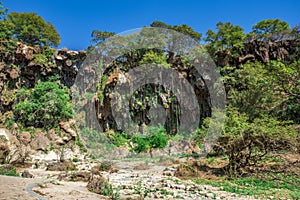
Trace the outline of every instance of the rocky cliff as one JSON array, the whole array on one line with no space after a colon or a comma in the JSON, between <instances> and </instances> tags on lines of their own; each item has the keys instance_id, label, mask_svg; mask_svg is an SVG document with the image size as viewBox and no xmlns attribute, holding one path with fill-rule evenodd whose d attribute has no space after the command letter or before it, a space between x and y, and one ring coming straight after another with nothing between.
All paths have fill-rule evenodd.
<instances>
[{"instance_id":1,"label":"rocky cliff","mask_svg":"<svg viewBox=\"0 0 300 200\"><path fill-rule=\"evenodd\" d=\"M37 46L28 46L18 42L15 49L10 54L0 55L0 118L2 123L9 118L13 118L12 111L16 92L22 87L32 87L36 84L38 80L49 80L55 76L60 80L62 84L69 87L73 85L78 71L80 67L88 54L84 51L75 51L63 49L59 50L51 49L47 49ZM216 65L221 67L231 65L238 66L248 61L258 61L263 63L267 63L271 60L279 60L286 63L290 63L300 58L300 40L284 40L276 42L267 42L255 40L245 44L243 49L237 54L233 54L227 50L217 52L215 58ZM209 104L209 95L206 90L198 80L192 68L184 66L182 60L174 55L170 54L168 60L172 68L179 72L182 78L187 79L194 88L197 98L200 103L201 113L201 119L210 115ZM98 111L99 121L103 128L115 126L110 106L110 98L105 98L101 101L97 101L96 107ZM104 72L107 78L106 84L110 86L107 88L112 88L116 84L118 74L116 72L117 65L113 65ZM169 109L169 113L174 113L176 109L172 103L164 102L165 98L161 98L161 103ZM147 115L135 115L135 120L145 123L150 120ZM136 65L132 64L128 58L126 63L120 63L132 68ZM110 89L103 89L104 97L109 97ZM135 105L130 109L138 114L140 107ZM151 88L152 92L158 90L162 90L158 87L152 84ZM174 121L169 115L168 117L169 122ZM168 130L174 128L170 124ZM171 95L165 92L166 97ZM134 58L135 62L135 64L138 58Z\"/></svg>"},{"instance_id":2,"label":"rocky cliff","mask_svg":"<svg viewBox=\"0 0 300 200\"><path fill-rule=\"evenodd\" d=\"M269 42L257 40L254 40L244 44L244 48L236 55L232 55L228 50L216 52L216 62L217 66L230 66L234 65L237 66L244 63L248 61L258 61L263 63L267 63L271 60L277 60L281 61L285 63L290 63L300 58L300 40L284 40L276 42Z\"/></svg>"}]
</instances>

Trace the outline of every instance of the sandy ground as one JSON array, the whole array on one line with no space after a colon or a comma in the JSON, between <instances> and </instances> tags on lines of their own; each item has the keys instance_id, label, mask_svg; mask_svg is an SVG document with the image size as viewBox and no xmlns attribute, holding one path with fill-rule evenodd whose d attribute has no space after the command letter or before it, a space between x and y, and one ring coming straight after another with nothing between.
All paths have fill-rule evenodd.
<instances>
[{"instance_id":1,"label":"sandy ground","mask_svg":"<svg viewBox=\"0 0 300 200\"><path fill-rule=\"evenodd\" d=\"M99 195L89 192L86 187L86 183L82 182L59 182L59 185L54 184L50 183L46 183L46 188L41 188L38 186L33 188L33 191L51 200L87 200L104 199L108 199ZM0 200L34 200L39 198L34 197L27 193L25 189L27 185L34 183L42 183L42 179L31 179L15 177L4 176L0 176Z\"/></svg>"},{"instance_id":2,"label":"sandy ground","mask_svg":"<svg viewBox=\"0 0 300 200\"><path fill-rule=\"evenodd\" d=\"M29 179L16 177L4 176L0 176L0 200L21 200L19 199L26 200L30 200L35 199L26 192L25 189L27 185L33 183L41 181L40 179Z\"/></svg>"}]
</instances>

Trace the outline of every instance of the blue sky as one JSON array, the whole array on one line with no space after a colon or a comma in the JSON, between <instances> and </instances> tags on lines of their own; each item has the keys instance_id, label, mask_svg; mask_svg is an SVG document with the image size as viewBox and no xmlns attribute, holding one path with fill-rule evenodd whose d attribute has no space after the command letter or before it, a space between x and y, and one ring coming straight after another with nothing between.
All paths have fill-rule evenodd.
<instances>
[{"instance_id":1,"label":"blue sky","mask_svg":"<svg viewBox=\"0 0 300 200\"><path fill-rule=\"evenodd\" d=\"M292 27L300 23L300 0L255 0L251 1L241 0L209 0L203 1L199 0L191 1L175 1L152 0L148 1L138 0L127 1L113 0L109 1L93 0L74 0L70 1L66 0L2 0L4 7L9 8L9 12L34 12L41 16L47 21L52 22L58 31L62 38L60 48L64 47L76 50L84 49L90 44L91 34L92 30L110 31L118 33L143 26L149 26L154 20L159 20L172 25L186 24L194 28L195 30L204 34L209 29L214 29L215 25L220 21L225 22L229 21L234 24L242 26L248 33L251 29L252 25L264 19L271 19L279 18L289 23Z\"/></svg>"}]
</instances>

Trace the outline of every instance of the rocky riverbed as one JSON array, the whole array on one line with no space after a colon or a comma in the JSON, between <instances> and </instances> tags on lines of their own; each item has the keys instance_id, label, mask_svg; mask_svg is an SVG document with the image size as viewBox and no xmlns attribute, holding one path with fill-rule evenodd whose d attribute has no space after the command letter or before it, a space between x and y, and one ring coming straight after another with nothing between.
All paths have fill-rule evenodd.
<instances>
[{"instance_id":1,"label":"rocky riverbed","mask_svg":"<svg viewBox=\"0 0 300 200\"><path fill-rule=\"evenodd\" d=\"M76 170L67 171L50 171L49 168L37 168L34 165L27 168L20 168L19 171L26 171L32 178L9 177L5 176L0 176L0 199L64 199L68 200L83 199L137 199L135 200L144 199L193 199L197 200L202 199L255 199L252 197L239 195L222 191L221 188L214 187L207 185L200 185L196 184L190 180L181 180L173 175L177 170L178 165L171 162L150 162L147 160L130 160L125 160L111 161L108 168L102 167L95 161L74 162ZM87 185L92 176L96 176L95 174L99 175L107 180L116 195L108 197L94 193L88 190Z\"/></svg>"}]
</instances>

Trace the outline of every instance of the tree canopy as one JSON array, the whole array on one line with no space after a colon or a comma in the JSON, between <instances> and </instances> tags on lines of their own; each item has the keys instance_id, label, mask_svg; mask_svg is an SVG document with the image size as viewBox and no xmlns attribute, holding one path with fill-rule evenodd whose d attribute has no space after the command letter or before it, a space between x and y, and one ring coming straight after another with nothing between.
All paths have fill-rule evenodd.
<instances>
[{"instance_id":1,"label":"tree canopy","mask_svg":"<svg viewBox=\"0 0 300 200\"><path fill-rule=\"evenodd\" d=\"M149 26L154 27L165 28L174 30L180 32L180 33L188 35L197 41L200 41L202 36L202 34L197 32L191 27L185 24L172 26L160 21L155 21Z\"/></svg>"},{"instance_id":2,"label":"tree canopy","mask_svg":"<svg viewBox=\"0 0 300 200\"><path fill-rule=\"evenodd\" d=\"M92 40L90 41L94 44L98 44L102 42L106 39L115 35L117 33L105 31L94 30L94 32L93 30L91 34Z\"/></svg>"},{"instance_id":3,"label":"tree canopy","mask_svg":"<svg viewBox=\"0 0 300 200\"><path fill-rule=\"evenodd\" d=\"M13 38L17 38L20 41L26 44L32 45L53 46L58 46L60 42L60 36L55 28L52 23L48 22L45 22L43 18L39 16L35 13L28 13L24 12L24 13L13 12L8 15L8 21L12 23L14 25L13 34Z\"/></svg>"},{"instance_id":4,"label":"tree canopy","mask_svg":"<svg viewBox=\"0 0 300 200\"><path fill-rule=\"evenodd\" d=\"M234 48L239 49L243 47L243 44L246 36L243 28L237 25L234 25L229 22L224 23L222 22L218 22L216 26L217 32L211 31L213 30L208 30L206 34L208 36L207 37L203 39L207 42L208 42L208 46L210 50L215 52L219 50L229 49L230 48Z\"/></svg>"},{"instance_id":5,"label":"tree canopy","mask_svg":"<svg viewBox=\"0 0 300 200\"><path fill-rule=\"evenodd\" d=\"M8 10L6 7L5 9L2 2L0 2L0 20L6 19L5 18Z\"/></svg>"},{"instance_id":6,"label":"tree canopy","mask_svg":"<svg viewBox=\"0 0 300 200\"><path fill-rule=\"evenodd\" d=\"M257 39L259 39L267 41L276 41L282 39L289 34L290 30L290 27L288 23L279 19L270 19L266 20L263 20L259 22L252 27L253 31L256 35Z\"/></svg>"}]
</instances>

